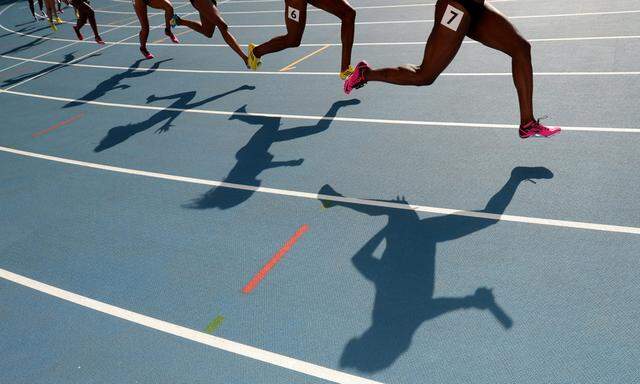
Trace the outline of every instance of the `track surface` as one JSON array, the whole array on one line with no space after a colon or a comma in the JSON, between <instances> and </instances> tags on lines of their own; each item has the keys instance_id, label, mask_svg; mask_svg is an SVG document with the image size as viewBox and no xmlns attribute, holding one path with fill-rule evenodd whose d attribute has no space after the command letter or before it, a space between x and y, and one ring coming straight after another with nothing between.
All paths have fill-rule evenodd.
<instances>
[{"instance_id":1,"label":"track surface","mask_svg":"<svg viewBox=\"0 0 640 384\"><path fill-rule=\"evenodd\" d=\"M337 20L322 12L310 11L302 47L267 56L261 74L245 71L217 33L211 41L191 32L181 35L182 45L167 44L160 27L151 31L153 61L138 61L135 17L128 1L96 0L94 5L107 47L76 41L69 25L52 34L43 22L31 22L26 2L6 3L0 8L0 99L3 121L0 131L0 278L0 383L140 382L145 383L318 383L322 382L447 383L635 382L640 375L640 284L637 279L640 253L640 107L640 0L526 0L494 2L533 43L537 113L568 129L553 140L519 140L516 129L517 105L507 57L467 41L445 75L427 89L371 84L345 99L336 75L340 52ZM434 15L428 0L352 0L358 11L354 61L363 57L376 66L418 61ZM231 0L219 7L240 43L260 42L283 30L283 2ZM282 258L248 294L241 290L280 249ZM323 208L316 194L326 184L351 200L327 197L339 206ZM523 181L533 175L518 167L547 167L543 180ZM328 44L327 48L284 73L278 70ZM115 316L125 309L147 317L136 323ZM177 338L153 318L185 328ZM483 287L492 288L496 303L474 291ZM188 2L174 4L180 13L193 12ZM100 301L92 310L85 300L70 293ZM152 25L161 25L162 16L154 15ZM61 16L72 23L69 10Z\"/></svg>"}]
</instances>

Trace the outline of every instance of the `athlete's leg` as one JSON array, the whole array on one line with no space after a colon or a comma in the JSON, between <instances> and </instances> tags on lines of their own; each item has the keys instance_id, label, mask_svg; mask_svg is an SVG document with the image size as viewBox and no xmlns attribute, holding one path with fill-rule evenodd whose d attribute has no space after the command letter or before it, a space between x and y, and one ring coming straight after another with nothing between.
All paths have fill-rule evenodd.
<instances>
[{"instance_id":1,"label":"athlete's leg","mask_svg":"<svg viewBox=\"0 0 640 384\"><path fill-rule=\"evenodd\" d=\"M244 61L245 65L247 64L247 57L239 45L236 39L229 31L229 27L223 19L217 7L213 6L207 7L201 7L202 10L201 13L208 21L218 27L225 41L230 48ZM207 1L210 4L210 0L194 0L199 3Z\"/></svg>"},{"instance_id":2,"label":"athlete's leg","mask_svg":"<svg viewBox=\"0 0 640 384\"><path fill-rule=\"evenodd\" d=\"M147 12L147 6L144 0L134 0L134 8L138 19L140 23L141 29L139 33L140 49L143 54L146 58L152 58L146 47L147 42L149 33L149 24Z\"/></svg>"},{"instance_id":3,"label":"athlete's leg","mask_svg":"<svg viewBox=\"0 0 640 384\"><path fill-rule=\"evenodd\" d=\"M88 16L87 16L91 27L94 33L94 36L96 40L100 43L102 40L100 37L94 11L89 5L85 3L85 5L88 9Z\"/></svg>"},{"instance_id":4,"label":"athlete's leg","mask_svg":"<svg viewBox=\"0 0 640 384\"><path fill-rule=\"evenodd\" d=\"M55 18L55 12L54 14L55 9L54 0L45 0L46 10L46 15L51 24L54 20Z\"/></svg>"},{"instance_id":5,"label":"athlete's leg","mask_svg":"<svg viewBox=\"0 0 640 384\"><path fill-rule=\"evenodd\" d=\"M288 34L276 37L258 46L252 52L258 59L264 55L280 51L289 48L299 46L302 38L306 23L306 16L307 0L285 0L285 22Z\"/></svg>"},{"instance_id":6,"label":"athlete's leg","mask_svg":"<svg viewBox=\"0 0 640 384\"><path fill-rule=\"evenodd\" d=\"M402 85L411 85L420 86L432 84L453 59L457 53L471 24L471 17L467 9L455 0L439 0L436 5L435 12L435 23L427 42L422 63L418 65L409 65L395 68L373 69L365 71L364 76L365 81L379 81Z\"/></svg>"},{"instance_id":7,"label":"athlete's leg","mask_svg":"<svg viewBox=\"0 0 640 384\"><path fill-rule=\"evenodd\" d=\"M37 20L37 18L35 12L35 7L34 0L28 0L29 6L29 8L31 12L33 17Z\"/></svg>"},{"instance_id":8,"label":"athlete's leg","mask_svg":"<svg viewBox=\"0 0 640 384\"><path fill-rule=\"evenodd\" d=\"M100 44L104 44L99 34L97 23L95 17L95 13L89 4L89 3L83 0L74 0L72 3L78 13L78 21L75 29L77 29L76 33L79 34L79 29L83 27L88 19L88 21L93 31L95 40Z\"/></svg>"},{"instance_id":9,"label":"athlete's leg","mask_svg":"<svg viewBox=\"0 0 640 384\"><path fill-rule=\"evenodd\" d=\"M165 14L165 28L170 30L171 26L171 19L173 18L174 12L173 6L169 0L150 0L148 4L150 7L164 10Z\"/></svg>"},{"instance_id":10,"label":"athlete's leg","mask_svg":"<svg viewBox=\"0 0 640 384\"><path fill-rule=\"evenodd\" d=\"M85 5L88 7L84 1L80 0L73 0L72 4L75 8L78 14L77 22L75 27L74 29L80 30L86 23L88 19L88 13L85 7Z\"/></svg>"},{"instance_id":11,"label":"athlete's leg","mask_svg":"<svg viewBox=\"0 0 640 384\"><path fill-rule=\"evenodd\" d=\"M531 45L519 33L513 25L497 10L489 4L485 4L485 10L474 21L467 36L489 47L502 51L512 57L512 73L518 96L520 109L521 123L525 124L534 120L533 107L533 73L531 57Z\"/></svg>"},{"instance_id":12,"label":"athlete's leg","mask_svg":"<svg viewBox=\"0 0 640 384\"><path fill-rule=\"evenodd\" d=\"M351 56L354 39L355 22L356 12L346 0L308 0L309 4L321 9L338 17L341 21L341 31L342 53L341 72L342 72L348 69L351 61Z\"/></svg>"},{"instance_id":13,"label":"athlete's leg","mask_svg":"<svg viewBox=\"0 0 640 384\"><path fill-rule=\"evenodd\" d=\"M210 21L205 16L201 10L201 2L194 1L194 7L199 13L200 18L200 22L198 22L179 17L176 17L176 21L177 25L184 26L193 30L209 38L212 37L215 29L215 25ZM207 2L210 0L206 0Z\"/></svg>"}]
</instances>

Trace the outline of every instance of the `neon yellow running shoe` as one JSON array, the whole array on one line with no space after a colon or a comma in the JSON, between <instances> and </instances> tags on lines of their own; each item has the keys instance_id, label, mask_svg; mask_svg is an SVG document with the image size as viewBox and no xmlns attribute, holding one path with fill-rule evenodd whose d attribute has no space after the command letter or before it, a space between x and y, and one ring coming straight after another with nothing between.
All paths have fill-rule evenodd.
<instances>
[{"instance_id":1,"label":"neon yellow running shoe","mask_svg":"<svg viewBox=\"0 0 640 384\"><path fill-rule=\"evenodd\" d=\"M52 21L50 21L50 27L55 33L58 29L54 22Z\"/></svg>"},{"instance_id":2,"label":"neon yellow running shoe","mask_svg":"<svg viewBox=\"0 0 640 384\"><path fill-rule=\"evenodd\" d=\"M354 68L351 66L350 65L347 69L339 74L340 79L344 81L345 80L354 72Z\"/></svg>"},{"instance_id":3,"label":"neon yellow running shoe","mask_svg":"<svg viewBox=\"0 0 640 384\"><path fill-rule=\"evenodd\" d=\"M63 22L63 20L58 16L56 16L55 21L55 23L60 24L64 23Z\"/></svg>"},{"instance_id":4,"label":"neon yellow running shoe","mask_svg":"<svg viewBox=\"0 0 640 384\"><path fill-rule=\"evenodd\" d=\"M258 70L262 64L261 59L256 57L253 52L256 46L254 44L250 43L248 46L248 64L250 69L254 71Z\"/></svg>"}]
</instances>

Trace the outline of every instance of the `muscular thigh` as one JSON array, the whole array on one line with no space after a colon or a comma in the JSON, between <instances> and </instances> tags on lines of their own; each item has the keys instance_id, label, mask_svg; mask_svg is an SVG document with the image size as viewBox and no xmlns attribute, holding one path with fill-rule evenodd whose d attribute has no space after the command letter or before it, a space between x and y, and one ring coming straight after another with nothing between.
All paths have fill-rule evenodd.
<instances>
[{"instance_id":1,"label":"muscular thigh","mask_svg":"<svg viewBox=\"0 0 640 384\"><path fill-rule=\"evenodd\" d=\"M468 34L469 37L489 47L508 53L513 52L518 46L522 44L525 40L519 33L509 20L490 4L485 4L483 12L475 19Z\"/></svg>"},{"instance_id":2,"label":"muscular thigh","mask_svg":"<svg viewBox=\"0 0 640 384\"><path fill-rule=\"evenodd\" d=\"M288 33L300 36L304 30L306 24L307 10L307 0L285 0L285 22L287 29Z\"/></svg>"},{"instance_id":3,"label":"muscular thigh","mask_svg":"<svg viewBox=\"0 0 640 384\"><path fill-rule=\"evenodd\" d=\"M350 8L350 7L346 0L308 0L308 3L317 8L325 11L331 14L335 15L339 15L343 13L346 9Z\"/></svg>"},{"instance_id":4,"label":"muscular thigh","mask_svg":"<svg viewBox=\"0 0 640 384\"><path fill-rule=\"evenodd\" d=\"M470 27L472 18L469 9L465 7L461 1L455 0L439 0L436 5L433 29L428 39L422 66L434 69L434 71L439 72L447 66L455 56L460 47L462 42Z\"/></svg>"},{"instance_id":5,"label":"muscular thigh","mask_svg":"<svg viewBox=\"0 0 640 384\"><path fill-rule=\"evenodd\" d=\"M152 8L159 9L165 9L166 6L171 4L166 0L147 0L147 5Z\"/></svg>"},{"instance_id":6,"label":"muscular thigh","mask_svg":"<svg viewBox=\"0 0 640 384\"><path fill-rule=\"evenodd\" d=\"M219 13L216 7L214 7L211 0L193 0L192 4L199 14L201 23L206 30L213 30L216 24L220 19Z\"/></svg>"}]
</instances>

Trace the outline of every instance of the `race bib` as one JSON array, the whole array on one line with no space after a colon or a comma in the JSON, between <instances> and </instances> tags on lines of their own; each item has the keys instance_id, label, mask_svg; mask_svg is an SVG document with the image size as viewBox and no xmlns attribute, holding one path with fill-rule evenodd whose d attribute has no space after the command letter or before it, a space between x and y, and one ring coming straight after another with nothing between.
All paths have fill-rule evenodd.
<instances>
[{"instance_id":1,"label":"race bib","mask_svg":"<svg viewBox=\"0 0 640 384\"><path fill-rule=\"evenodd\" d=\"M457 31L464 15L464 12L456 8L449 4L447 7L441 20L441 24L454 31Z\"/></svg>"},{"instance_id":2,"label":"race bib","mask_svg":"<svg viewBox=\"0 0 640 384\"><path fill-rule=\"evenodd\" d=\"M294 21L299 22L300 12L299 10L292 7L288 7L288 18Z\"/></svg>"}]
</instances>

